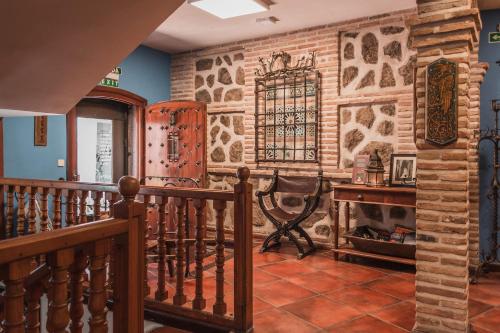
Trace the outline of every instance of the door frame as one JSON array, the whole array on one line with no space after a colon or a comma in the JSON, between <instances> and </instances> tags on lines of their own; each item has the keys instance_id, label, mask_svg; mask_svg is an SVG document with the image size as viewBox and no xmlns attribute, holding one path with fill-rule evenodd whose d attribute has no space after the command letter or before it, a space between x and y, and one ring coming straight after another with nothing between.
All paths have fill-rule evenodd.
<instances>
[{"instance_id":1,"label":"door frame","mask_svg":"<svg viewBox=\"0 0 500 333\"><path fill-rule=\"evenodd\" d=\"M129 170L132 175L140 180L144 178L144 115L147 103L146 99L124 89L101 86L97 86L82 99L113 100L128 105L133 108L133 121L135 125L134 135L135 151L135 156L133 156L134 164L134 170ZM77 170L77 111L75 106L67 113L66 118L67 150L67 161L66 180L76 180Z\"/></svg>"}]
</instances>

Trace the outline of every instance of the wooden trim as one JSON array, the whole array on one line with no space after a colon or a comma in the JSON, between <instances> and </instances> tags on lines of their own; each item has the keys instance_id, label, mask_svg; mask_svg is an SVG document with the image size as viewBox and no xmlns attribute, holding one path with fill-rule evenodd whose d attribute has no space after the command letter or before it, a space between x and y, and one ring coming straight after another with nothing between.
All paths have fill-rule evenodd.
<instances>
[{"instance_id":1,"label":"wooden trim","mask_svg":"<svg viewBox=\"0 0 500 333\"><path fill-rule=\"evenodd\" d=\"M87 99L110 100L123 103L134 108L134 121L136 128L134 137L136 144L136 155L134 159L135 170L131 170L133 175L141 180L144 176L144 160L143 156L144 136L144 113L147 103L146 99L131 92L121 89L102 86L97 86L81 99ZM69 111L66 118L67 138L67 180L73 181L77 172L77 122L76 107Z\"/></svg>"}]
</instances>

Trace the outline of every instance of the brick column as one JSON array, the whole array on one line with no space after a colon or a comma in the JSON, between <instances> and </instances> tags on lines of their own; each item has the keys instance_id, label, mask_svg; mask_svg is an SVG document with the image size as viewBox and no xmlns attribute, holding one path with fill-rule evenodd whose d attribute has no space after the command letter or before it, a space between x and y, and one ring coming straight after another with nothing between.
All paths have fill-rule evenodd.
<instances>
[{"instance_id":1,"label":"brick column","mask_svg":"<svg viewBox=\"0 0 500 333\"><path fill-rule=\"evenodd\" d=\"M471 65L475 61L471 59L481 25L478 10L474 0L417 0L418 12L417 18L412 22L412 46L417 49L417 107L416 124L417 146L417 209L416 213L417 237L416 316L415 332L467 332L469 325L468 321L469 237L469 142L472 136L470 126L474 122L469 122ZM427 65L441 58L458 63L458 140L443 147L425 142L425 74Z\"/></svg>"}]
</instances>

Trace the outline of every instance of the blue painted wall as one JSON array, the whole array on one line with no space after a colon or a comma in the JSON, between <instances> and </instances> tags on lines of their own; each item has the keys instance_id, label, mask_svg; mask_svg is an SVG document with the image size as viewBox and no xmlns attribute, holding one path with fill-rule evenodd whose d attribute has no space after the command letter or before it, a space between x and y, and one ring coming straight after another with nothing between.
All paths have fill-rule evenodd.
<instances>
[{"instance_id":1,"label":"blue painted wall","mask_svg":"<svg viewBox=\"0 0 500 333\"><path fill-rule=\"evenodd\" d=\"M481 112L480 117L481 129L494 128L494 114L490 107L492 99L500 99L500 66L495 63L500 59L500 43L492 44L488 44L488 32L492 32L496 31L496 25L500 23L500 10L490 10L481 12L483 24L483 28L480 39L479 58L481 62L488 62L490 66L481 87ZM481 250L488 254L491 240L491 232L492 206L487 197L490 182L492 177L493 149L492 145L485 143L480 146L480 246Z\"/></svg>"},{"instance_id":2,"label":"blue painted wall","mask_svg":"<svg viewBox=\"0 0 500 333\"><path fill-rule=\"evenodd\" d=\"M48 129L48 145L44 147L34 147L34 117L13 117L4 119L4 177L29 178L56 179L66 176L66 167L57 167L57 159L66 159L66 126L65 116L49 116ZM150 104L159 101L170 99L170 55L141 45L135 50L119 65L122 69L119 84L120 88L130 91L147 99Z\"/></svg>"}]
</instances>

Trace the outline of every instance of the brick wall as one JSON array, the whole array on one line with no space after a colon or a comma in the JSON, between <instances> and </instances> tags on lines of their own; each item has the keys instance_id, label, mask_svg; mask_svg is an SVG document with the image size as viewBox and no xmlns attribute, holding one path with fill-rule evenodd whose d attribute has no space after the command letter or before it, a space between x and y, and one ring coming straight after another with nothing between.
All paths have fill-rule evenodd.
<instances>
[{"instance_id":1,"label":"brick wall","mask_svg":"<svg viewBox=\"0 0 500 333\"><path fill-rule=\"evenodd\" d=\"M172 56L172 99L200 99L206 102L209 115L208 160L210 187L227 188L232 186L232 176L239 165L245 164L251 169L253 182L256 189L265 187L273 168L279 167L285 174L305 174L314 175L318 168L322 168L326 176L335 181L351 178L350 159L357 153L375 146L366 147L370 142L379 140L379 145L389 142L386 152L386 171L389 171L389 153L415 153L413 118L413 71L414 51L408 48L408 20L416 14L414 9L322 26L178 54ZM268 59L272 52L286 51L292 55L292 64L300 57L316 51L316 67L321 73L321 91L319 121L319 164L314 166L304 163L262 163L258 165L255 161L255 118L254 71L259 65L259 56ZM329 227L332 220L328 197L326 197L324 211L320 218L308 223L307 232L314 238L327 242L332 235ZM352 114L351 122L344 128L359 129L365 136L350 153L345 150L346 132L341 130L341 113L345 114L346 110ZM374 121L371 129L355 121L356 114L361 109L371 108L376 116L381 115L381 106L394 106L394 114ZM375 64L363 61L362 45L367 34L373 34L378 42L378 60ZM223 134L224 127L219 124L222 115L233 119L244 115L244 134L239 137L228 130ZM227 70L232 76L231 84L223 85L224 91L221 96L216 97L214 93L217 83L208 84L206 78L213 73L217 82L217 70ZM255 233L268 234L272 228L255 208ZM243 56L244 85L237 85L234 74L240 65L235 63L235 54ZM394 122L389 136L384 136L376 131L383 120ZM225 91L242 88L243 98L226 100ZM237 140L242 141L243 153L241 160L230 155ZM361 81L370 76L370 71L374 71L372 85L361 88ZM392 67L393 83L390 75L382 74L386 63ZM357 77L348 77L348 67L357 67ZM353 45L352 54L345 53L348 42ZM379 83L383 78L390 79L383 84Z\"/></svg>"}]
</instances>

